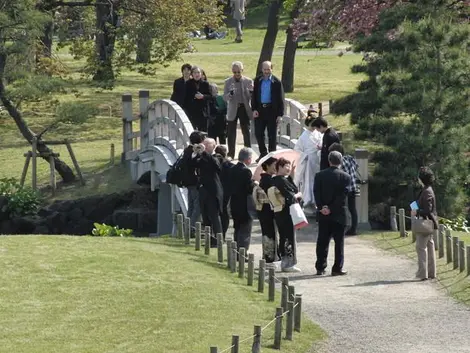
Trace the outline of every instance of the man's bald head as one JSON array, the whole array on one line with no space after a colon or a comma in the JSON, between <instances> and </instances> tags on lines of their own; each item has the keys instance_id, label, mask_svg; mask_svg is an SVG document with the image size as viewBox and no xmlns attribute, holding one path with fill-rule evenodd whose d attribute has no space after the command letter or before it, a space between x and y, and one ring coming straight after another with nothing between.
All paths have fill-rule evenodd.
<instances>
[{"instance_id":1,"label":"man's bald head","mask_svg":"<svg viewBox=\"0 0 470 353\"><path fill-rule=\"evenodd\" d=\"M262 64L262 68L263 74L265 77L270 77L268 76L272 75L272 69L273 67L271 62L269 61L264 61Z\"/></svg>"},{"instance_id":2,"label":"man's bald head","mask_svg":"<svg viewBox=\"0 0 470 353\"><path fill-rule=\"evenodd\" d=\"M204 147L205 145L205 150L210 154L212 154L216 146L216 141L212 138L207 138L203 141Z\"/></svg>"}]
</instances>

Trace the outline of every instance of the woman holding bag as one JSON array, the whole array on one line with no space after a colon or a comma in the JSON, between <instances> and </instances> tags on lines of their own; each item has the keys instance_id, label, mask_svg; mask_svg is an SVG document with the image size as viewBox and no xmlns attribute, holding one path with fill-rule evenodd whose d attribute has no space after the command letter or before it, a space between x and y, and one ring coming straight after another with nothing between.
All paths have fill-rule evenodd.
<instances>
[{"instance_id":1,"label":"woman holding bag","mask_svg":"<svg viewBox=\"0 0 470 353\"><path fill-rule=\"evenodd\" d=\"M302 194L301 194L291 178L291 162L284 158L279 158L276 164L277 175L273 179L273 185L268 191L268 197L274 208L274 215L279 235L279 251L281 258L281 268L283 272L301 272L301 270L295 266L297 264L295 230L293 221L290 212L290 206L301 201Z\"/></svg>"},{"instance_id":2,"label":"woman holding bag","mask_svg":"<svg viewBox=\"0 0 470 353\"><path fill-rule=\"evenodd\" d=\"M433 235L434 230L438 228L438 221L435 196L432 186L434 179L434 173L427 167L420 167L418 179L423 188L418 197L417 201L418 209L411 211L413 231L416 233L416 248L418 259L418 269L416 277L422 280L433 279L436 277L436 268Z\"/></svg>"}]
</instances>

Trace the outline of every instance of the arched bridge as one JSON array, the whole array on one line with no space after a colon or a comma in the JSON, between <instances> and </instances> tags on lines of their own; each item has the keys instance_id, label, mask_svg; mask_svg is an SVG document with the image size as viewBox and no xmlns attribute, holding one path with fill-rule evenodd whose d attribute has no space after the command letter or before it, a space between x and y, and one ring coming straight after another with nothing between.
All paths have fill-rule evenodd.
<instances>
[{"instance_id":1,"label":"arched bridge","mask_svg":"<svg viewBox=\"0 0 470 353\"><path fill-rule=\"evenodd\" d=\"M171 165L173 165L185 147L189 146L189 137L193 130L192 125L182 108L176 103L168 99L157 100L150 103L150 95L148 90L140 90L138 103L139 113L134 115L132 94L126 94L122 95L123 113L123 145L122 162L127 164L130 168L132 179L137 182L142 176L150 174L150 182L152 191L158 189L158 235L168 234L172 232L172 214L178 210L186 215L188 206L186 189L177 187L166 183L166 174ZM286 111L279 124L278 133L278 149L293 148L303 130L303 121L308 113L306 107L293 99L285 98ZM367 153L361 149L356 152L357 157L365 158L365 163L361 163L361 176L367 176ZM367 203L359 202L360 222L368 222L367 215ZM367 199L367 188L362 188L361 197ZM256 144L252 144L253 150L258 153L258 148ZM243 141L241 136L236 139L239 143ZM252 135L252 141L256 141Z\"/></svg>"}]
</instances>

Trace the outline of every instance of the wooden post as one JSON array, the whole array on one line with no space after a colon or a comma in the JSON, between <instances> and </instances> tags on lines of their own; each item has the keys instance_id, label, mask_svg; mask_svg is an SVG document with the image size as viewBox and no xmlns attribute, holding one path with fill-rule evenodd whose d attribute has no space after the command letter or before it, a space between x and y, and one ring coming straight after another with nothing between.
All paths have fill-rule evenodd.
<instances>
[{"instance_id":1,"label":"wooden post","mask_svg":"<svg viewBox=\"0 0 470 353\"><path fill-rule=\"evenodd\" d=\"M200 222L196 222L195 225L195 250L198 251L200 250L201 246L201 228L202 226Z\"/></svg>"},{"instance_id":2,"label":"wooden post","mask_svg":"<svg viewBox=\"0 0 470 353\"><path fill-rule=\"evenodd\" d=\"M454 270L458 268L459 266L459 248L458 250L459 244L459 238L455 236L452 238L453 242L453 268Z\"/></svg>"},{"instance_id":3,"label":"wooden post","mask_svg":"<svg viewBox=\"0 0 470 353\"><path fill-rule=\"evenodd\" d=\"M264 259L260 259L262 260L259 260L258 280L258 292L262 293L264 292L265 278L265 269L266 263Z\"/></svg>"},{"instance_id":4,"label":"wooden post","mask_svg":"<svg viewBox=\"0 0 470 353\"><path fill-rule=\"evenodd\" d=\"M274 301L275 299L275 269L273 268L269 268L269 284L268 301Z\"/></svg>"},{"instance_id":5,"label":"wooden post","mask_svg":"<svg viewBox=\"0 0 470 353\"><path fill-rule=\"evenodd\" d=\"M391 230L395 232L398 231L397 221L396 206L391 206L390 209L390 224Z\"/></svg>"},{"instance_id":6,"label":"wooden post","mask_svg":"<svg viewBox=\"0 0 470 353\"><path fill-rule=\"evenodd\" d=\"M210 226L206 226L205 229L205 244L204 242L205 248L205 255L210 255L211 237L211 228Z\"/></svg>"},{"instance_id":7,"label":"wooden post","mask_svg":"<svg viewBox=\"0 0 470 353\"><path fill-rule=\"evenodd\" d=\"M281 346L282 336L282 328L283 310L281 307L277 307L279 308L276 308L276 319L275 326L274 345L274 349L280 350Z\"/></svg>"},{"instance_id":8,"label":"wooden post","mask_svg":"<svg viewBox=\"0 0 470 353\"><path fill-rule=\"evenodd\" d=\"M122 119L123 125L123 150L121 158L123 164L126 160L126 154L132 150L132 139L127 138L132 132L132 94L122 94L122 105L123 115Z\"/></svg>"},{"instance_id":9,"label":"wooden post","mask_svg":"<svg viewBox=\"0 0 470 353\"><path fill-rule=\"evenodd\" d=\"M245 247L244 249L243 247L239 249L239 261L238 274L239 278L244 278L245 270L245 253L246 255Z\"/></svg>"},{"instance_id":10,"label":"wooden post","mask_svg":"<svg viewBox=\"0 0 470 353\"><path fill-rule=\"evenodd\" d=\"M231 269L231 263L232 245L232 239L228 238L226 240L227 258L227 268L230 269Z\"/></svg>"},{"instance_id":11,"label":"wooden post","mask_svg":"<svg viewBox=\"0 0 470 353\"><path fill-rule=\"evenodd\" d=\"M182 214L178 214L177 217L177 238L179 239L183 239L184 225L184 219Z\"/></svg>"},{"instance_id":12,"label":"wooden post","mask_svg":"<svg viewBox=\"0 0 470 353\"><path fill-rule=\"evenodd\" d=\"M218 261L219 263L223 263L224 260L223 255L223 237L222 233L217 233L217 247Z\"/></svg>"},{"instance_id":13,"label":"wooden post","mask_svg":"<svg viewBox=\"0 0 470 353\"><path fill-rule=\"evenodd\" d=\"M318 105L318 116L321 117L323 116L323 107L322 102L319 102Z\"/></svg>"},{"instance_id":14,"label":"wooden post","mask_svg":"<svg viewBox=\"0 0 470 353\"><path fill-rule=\"evenodd\" d=\"M294 311L294 330L298 332L301 332L301 326L302 306L302 296L301 294L297 294L295 295L294 306L295 306Z\"/></svg>"},{"instance_id":15,"label":"wooden post","mask_svg":"<svg viewBox=\"0 0 470 353\"><path fill-rule=\"evenodd\" d=\"M369 152L365 149L355 149L355 156L358 166L358 170L361 176L362 182L360 186L360 196L355 198L356 206L358 213L358 229L369 230L371 229L369 221L369 187L368 183L369 179Z\"/></svg>"},{"instance_id":16,"label":"wooden post","mask_svg":"<svg viewBox=\"0 0 470 353\"><path fill-rule=\"evenodd\" d=\"M37 190L37 138L35 135L32 139L32 186L33 190Z\"/></svg>"},{"instance_id":17,"label":"wooden post","mask_svg":"<svg viewBox=\"0 0 470 353\"><path fill-rule=\"evenodd\" d=\"M467 276L470 276L470 246L466 246L466 255L467 271Z\"/></svg>"},{"instance_id":18,"label":"wooden post","mask_svg":"<svg viewBox=\"0 0 470 353\"><path fill-rule=\"evenodd\" d=\"M261 334L262 336L261 326L254 325L254 336L252 348L252 353L261 353Z\"/></svg>"},{"instance_id":19,"label":"wooden post","mask_svg":"<svg viewBox=\"0 0 470 353\"><path fill-rule=\"evenodd\" d=\"M289 285L288 288L288 300L290 301L294 301L295 299L295 286L293 285Z\"/></svg>"},{"instance_id":20,"label":"wooden post","mask_svg":"<svg viewBox=\"0 0 470 353\"><path fill-rule=\"evenodd\" d=\"M439 245L438 254L439 258L443 258L444 256L444 242L445 226L443 225L439 225L439 232L438 236L439 240L438 239Z\"/></svg>"},{"instance_id":21,"label":"wooden post","mask_svg":"<svg viewBox=\"0 0 470 353\"><path fill-rule=\"evenodd\" d=\"M452 262L452 244L451 231L448 229L446 229L446 263L448 264Z\"/></svg>"},{"instance_id":22,"label":"wooden post","mask_svg":"<svg viewBox=\"0 0 470 353\"><path fill-rule=\"evenodd\" d=\"M210 353L218 353L218 347L210 347Z\"/></svg>"},{"instance_id":23,"label":"wooden post","mask_svg":"<svg viewBox=\"0 0 470 353\"><path fill-rule=\"evenodd\" d=\"M294 302L289 300L287 303L287 308L288 312L287 314L286 333L286 339L288 340L292 340L293 338L294 317Z\"/></svg>"},{"instance_id":24,"label":"wooden post","mask_svg":"<svg viewBox=\"0 0 470 353\"><path fill-rule=\"evenodd\" d=\"M253 285L254 271L254 254L250 253L248 257L248 269L247 284L248 286L252 286Z\"/></svg>"},{"instance_id":25,"label":"wooden post","mask_svg":"<svg viewBox=\"0 0 470 353\"><path fill-rule=\"evenodd\" d=\"M176 237L177 235L177 218L178 214L177 212L173 212L173 216L172 223L173 223L172 230L172 237Z\"/></svg>"},{"instance_id":26,"label":"wooden post","mask_svg":"<svg viewBox=\"0 0 470 353\"><path fill-rule=\"evenodd\" d=\"M70 156L75 169L79 177L80 181L82 185L85 185L85 181L83 177L82 173L77 160L73 151L72 147L70 143L66 138L64 141Z\"/></svg>"},{"instance_id":27,"label":"wooden post","mask_svg":"<svg viewBox=\"0 0 470 353\"><path fill-rule=\"evenodd\" d=\"M460 272L464 272L465 268L465 245L464 241L459 241L459 268Z\"/></svg>"},{"instance_id":28,"label":"wooden post","mask_svg":"<svg viewBox=\"0 0 470 353\"><path fill-rule=\"evenodd\" d=\"M188 245L190 244L191 226L191 222L189 217L185 217L185 219L184 226L185 224L184 230L185 244Z\"/></svg>"},{"instance_id":29,"label":"wooden post","mask_svg":"<svg viewBox=\"0 0 470 353\"><path fill-rule=\"evenodd\" d=\"M49 158L50 176L50 182L52 191L52 195L55 195L57 186L56 182L55 165L55 161L53 156L50 156Z\"/></svg>"},{"instance_id":30,"label":"wooden post","mask_svg":"<svg viewBox=\"0 0 470 353\"><path fill-rule=\"evenodd\" d=\"M236 271L237 253L237 243L236 241L232 241L231 258L231 273L235 273Z\"/></svg>"},{"instance_id":31,"label":"wooden post","mask_svg":"<svg viewBox=\"0 0 470 353\"><path fill-rule=\"evenodd\" d=\"M115 165L115 146L113 142L110 146L110 165L113 166Z\"/></svg>"},{"instance_id":32,"label":"wooden post","mask_svg":"<svg viewBox=\"0 0 470 353\"><path fill-rule=\"evenodd\" d=\"M400 208L399 211L399 221L400 237L406 237L405 222L405 210L402 208Z\"/></svg>"},{"instance_id":33,"label":"wooden post","mask_svg":"<svg viewBox=\"0 0 470 353\"><path fill-rule=\"evenodd\" d=\"M281 292L281 306L285 312L286 309L287 311L287 301L289 300L288 298L288 294L289 278L287 277L283 277L282 280L281 287L282 285Z\"/></svg>"},{"instance_id":34,"label":"wooden post","mask_svg":"<svg viewBox=\"0 0 470 353\"><path fill-rule=\"evenodd\" d=\"M31 151L28 151L25 155L26 158L20 181L20 185L23 186L24 186L31 159L32 153Z\"/></svg>"},{"instance_id":35,"label":"wooden post","mask_svg":"<svg viewBox=\"0 0 470 353\"><path fill-rule=\"evenodd\" d=\"M239 336L237 335L232 335L232 344L231 353L239 353Z\"/></svg>"},{"instance_id":36,"label":"wooden post","mask_svg":"<svg viewBox=\"0 0 470 353\"><path fill-rule=\"evenodd\" d=\"M141 150L147 147L149 142L148 127L148 112L147 114L149 103L149 90L139 90L139 101L140 123L140 150Z\"/></svg>"}]
</instances>

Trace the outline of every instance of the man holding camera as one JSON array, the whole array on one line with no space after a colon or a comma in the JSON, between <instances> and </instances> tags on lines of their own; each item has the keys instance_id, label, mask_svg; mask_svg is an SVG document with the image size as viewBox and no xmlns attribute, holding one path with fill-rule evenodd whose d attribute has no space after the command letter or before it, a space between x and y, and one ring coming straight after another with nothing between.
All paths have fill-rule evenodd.
<instances>
[{"instance_id":1,"label":"man holding camera","mask_svg":"<svg viewBox=\"0 0 470 353\"><path fill-rule=\"evenodd\" d=\"M237 132L237 124L239 119L244 141L244 147L251 147L250 132L250 128L252 113L250 102L253 89L253 82L250 78L243 76L243 64L238 61L232 62L232 70L233 76L225 80L224 91L224 99L227 103L227 127L228 149L228 157L233 159L235 155L236 140Z\"/></svg>"}]
</instances>

